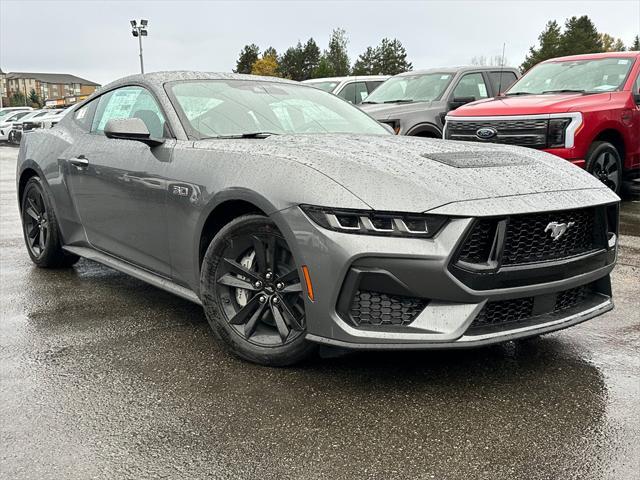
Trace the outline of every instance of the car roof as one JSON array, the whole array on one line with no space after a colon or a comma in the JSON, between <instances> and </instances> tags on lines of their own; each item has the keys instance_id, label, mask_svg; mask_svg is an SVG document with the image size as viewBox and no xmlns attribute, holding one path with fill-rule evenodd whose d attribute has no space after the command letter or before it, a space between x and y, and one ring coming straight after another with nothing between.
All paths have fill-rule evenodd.
<instances>
[{"instance_id":1,"label":"car roof","mask_svg":"<svg viewBox=\"0 0 640 480\"><path fill-rule=\"evenodd\" d=\"M104 86L102 90L107 90L117 86L129 83L135 83L150 84L159 86L172 81L195 80L242 80L271 82L296 84L300 83L294 81L277 77L261 76L245 74L193 71L161 71L148 73L132 75L118 79Z\"/></svg>"},{"instance_id":2,"label":"car roof","mask_svg":"<svg viewBox=\"0 0 640 480\"><path fill-rule=\"evenodd\" d=\"M547 60L542 63L548 63L561 61L580 60L589 60L605 58L640 58L640 51L625 51L623 52L611 52L597 53L576 55L560 57L555 58Z\"/></svg>"},{"instance_id":3,"label":"car roof","mask_svg":"<svg viewBox=\"0 0 640 480\"><path fill-rule=\"evenodd\" d=\"M355 76L349 76L331 77L315 78L302 81L302 83L309 83L332 82L342 82L348 80L352 80L356 81L361 80L365 81L378 80L385 80L391 77L390 75L359 75Z\"/></svg>"},{"instance_id":4,"label":"car roof","mask_svg":"<svg viewBox=\"0 0 640 480\"><path fill-rule=\"evenodd\" d=\"M498 71L502 69L504 71L514 71L518 70L514 67L486 66L458 66L456 67L444 67L424 69L417 70L406 72L396 75L397 76L407 76L434 73L441 73L454 74L459 72L464 73L468 71Z\"/></svg>"}]
</instances>

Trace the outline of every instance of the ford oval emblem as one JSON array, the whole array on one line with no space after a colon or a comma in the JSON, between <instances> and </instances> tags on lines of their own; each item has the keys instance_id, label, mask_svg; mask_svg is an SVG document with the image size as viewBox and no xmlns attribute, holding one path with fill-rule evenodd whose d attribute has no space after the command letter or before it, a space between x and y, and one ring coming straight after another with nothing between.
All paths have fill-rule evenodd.
<instances>
[{"instance_id":1,"label":"ford oval emblem","mask_svg":"<svg viewBox=\"0 0 640 480\"><path fill-rule=\"evenodd\" d=\"M476 132L476 136L481 139L487 140L492 138L496 136L498 132L497 131L496 129L488 127L481 127L483 128L479 128Z\"/></svg>"}]
</instances>

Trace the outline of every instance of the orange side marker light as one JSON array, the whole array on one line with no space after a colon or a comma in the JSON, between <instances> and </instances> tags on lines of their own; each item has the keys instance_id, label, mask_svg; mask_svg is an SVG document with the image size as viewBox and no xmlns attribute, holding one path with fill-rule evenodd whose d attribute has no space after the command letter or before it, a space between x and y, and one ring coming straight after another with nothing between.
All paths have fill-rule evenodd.
<instances>
[{"instance_id":1,"label":"orange side marker light","mask_svg":"<svg viewBox=\"0 0 640 480\"><path fill-rule=\"evenodd\" d=\"M314 301L314 294L312 285L308 268L306 265L301 266L303 273L306 285L307 293L310 300Z\"/></svg>"}]
</instances>

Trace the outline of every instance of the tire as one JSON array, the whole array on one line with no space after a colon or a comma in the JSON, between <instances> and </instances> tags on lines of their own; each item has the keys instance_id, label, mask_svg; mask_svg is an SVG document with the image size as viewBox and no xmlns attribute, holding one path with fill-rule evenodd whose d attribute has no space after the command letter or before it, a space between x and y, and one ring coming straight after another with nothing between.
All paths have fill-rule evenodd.
<instances>
[{"instance_id":1,"label":"tire","mask_svg":"<svg viewBox=\"0 0 640 480\"><path fill-rule=\"evenodd\" d=\"M601 181L616 193L620 193L622 182L622 162L619 153L613 144L607 142L599 141L592 144L587 155L586 164L586 170Z\"/></svg>"},{"instance_id":2,"label":"tire","mask_svg":"<svg viewBox=\"0 0 640 480\"><path fill-rule=\"evenodd\" d=\"M283 236L271 220L261 215L245 215L235 219L222 228L209 245L202 264L200 285L202 301L207 319L216 337L222 341L233 354L247 361L267 366L286 366L298 363L312 356L317 350L316 345L305 340L306 324L304 310L304 297L298 266Z\"/></svg>"},{"instance_id":3,"label":"tire","mask_svg":"<svg viewBox=\"0 0 640 480\"><path fill-rule=\"evenodd\" d=\"M48 268L70 267L78 261L79 257L63 251L60 239L60 231L50 198L42 181L39 177L35 176L29 179L24 188L21 200L21 213L24 239L31 260L39 267Z\"/></svg>"},{"instance_id":4,"label":"tire","mask_svg":"<svg viewBox=\"0 0 640 480\"><path fill-rule=\"evenodd\" d=\"M18 143L15 139L15 133L12 129L9 133L7 140L9 144L13 144L14 145Z\"/></svg>"}]
</instances>

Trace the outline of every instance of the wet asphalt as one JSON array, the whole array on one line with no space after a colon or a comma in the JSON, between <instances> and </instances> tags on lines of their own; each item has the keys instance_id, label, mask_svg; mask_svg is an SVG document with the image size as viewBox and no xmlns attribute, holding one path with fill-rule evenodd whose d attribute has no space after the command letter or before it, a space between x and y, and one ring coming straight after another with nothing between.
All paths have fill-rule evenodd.
<instances>
[{"instance_id":1,"label":"wet asphalt","mask_svg":"<svg viewBox=\"0 0 640 480\"><path fill-rule=\"evenodd\" d=\"M362 353L316 360L301 367L284 369L264 368L234 359L214 340L200 307L85 259L70 270L40 270L31 265L21 235L14 180L17 149L0 146L0 479L105 479L140 478L289 479L638 479L640 462L640 201L623 203L621 249L613 280L616 309L584 324L534 340L468 351L400 353Z\"/></svg>"}]
</instances>

